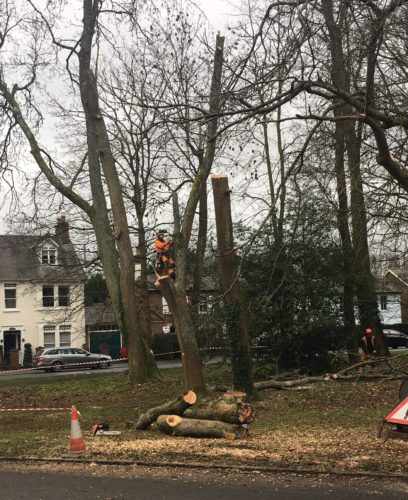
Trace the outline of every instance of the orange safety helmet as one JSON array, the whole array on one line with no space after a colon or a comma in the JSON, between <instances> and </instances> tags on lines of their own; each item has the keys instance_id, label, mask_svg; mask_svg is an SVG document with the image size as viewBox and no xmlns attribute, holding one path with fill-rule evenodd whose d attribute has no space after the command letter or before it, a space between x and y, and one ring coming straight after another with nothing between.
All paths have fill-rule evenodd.
<instances>
[{"instance_id":1,"label":"orange safety helmet","mask_svg":"<svg viewBox=\"0 0 408 500\"><path fill-rule=\"evenodd\" d=\"M373 334L373 330L370 328L366 328L364 331L365 334L369 335Z\"/></svg>"}]
</instances>

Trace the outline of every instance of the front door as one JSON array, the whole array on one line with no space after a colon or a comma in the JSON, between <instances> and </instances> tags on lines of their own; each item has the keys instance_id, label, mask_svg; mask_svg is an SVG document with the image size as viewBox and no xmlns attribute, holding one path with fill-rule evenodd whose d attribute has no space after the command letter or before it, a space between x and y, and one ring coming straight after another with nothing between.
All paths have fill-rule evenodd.
<instances>
[{"instance_id":1,"label":"front door","mask_svg":"<svg viewBox=\"0 0 408 500\"><path fill-rule=\"evenodd\" d=\"M10 330L8 331L4 331L3 335L4 341L4 356L5 360L9 361L10 357L10 349L16 349L21 350L21 331L17 330Z\"/></svg>"}]
</instances>

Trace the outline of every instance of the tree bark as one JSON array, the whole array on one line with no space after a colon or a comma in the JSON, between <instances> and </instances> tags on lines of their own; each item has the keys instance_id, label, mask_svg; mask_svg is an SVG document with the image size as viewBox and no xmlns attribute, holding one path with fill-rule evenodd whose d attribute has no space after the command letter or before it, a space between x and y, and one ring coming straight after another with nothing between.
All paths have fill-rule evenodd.
<instances>
[{"instance_id":1,"label":"tree bark","mask_svg":"<svg viewBox=\"0 0 408 500\"><path fill-rule=\"evenodd\" d=\"M167 434L184 437L207 438L224 438L233 440L234 439L243 438L247 436L248 430L244 427L223 422L207 420L198 420L188 419L175 415L161 415L157 420L156 424L159 430Z\"/></svg>"},{"instance_id":2,"label":"tree bark","mask_svg":"<svg viewBox=\"0 0 408 500\"><path fill-rule=\"evenodd\" d=\"M91 188L93 196L103 197L100 183L94 185L102 167L108 188L114 224L114 232L120 264L120 289L123 312L123 318L124 334L127 339L129 356L129 376L132 383L139 383L159 375L153 356L144 340L138 315L134 274L134 259L129 235L129 231L121 186L113 157L105 124L99 104L98 92L95 76L91 67L92 44L99 12L99 3L91 0L84 0L83 7L83 30L80 43L79 60L79 77L81 101L85 114L88 148L89 167L93 174L91 178ZM103 243L101 238L98 243Z\"/></svg>"},{"instance_id":3,"label":"tree bark","mask_svg":"<svg viewBox=\"0 0 408 500\"><path fill-rule=\"evenodd\" d=\"M345 147L344 124L341 120L335 123L335 167L338 204L337 218L343 256L343 312L345 332L347 336L347 345L349 352L350 361L354 363L358 355L358 339L355 322L354 299L354 276L353 271L354 255L348 221L348 200L344 161ZM341 112L341 110L336 110L335 114Z\"/></svg>"},{"instance_id":4,"label":"tree bark","mask_svg":"<svg viewBox=\"0 0 408 500\"><path fill-rule=\"evenodd\" d=\"M357 303L359 311L359 320L361 327L374 327L377 336L380 354L385 354L387 350L380 322L375 286L375 280L371 273L367 233L367 221L360 163L361 131L355 129L355 121L349 120L344 121L340 120L336 124L336 171L338 183L338 193L340 193L339 181L342 185L341 192L345 190L345 183L340 179L344 176L344 143L347 150L348 162L348 168L350 176L350 202L352 226L352 237L354 253L353 269L354 289L357 296ZM343 36L341 22L345 22L347 5L341 6L339 14L339 24L334 20L333 0L322 0L322 9L329 35L332 64L331 68L333 84L344 91L350 94L350 71L346 64L343 48ZM340 214L342 241L347 245L345 234L349 233L347 215ZM352 114L351 106L345 103L336 109L335 114L338 118ZM341 203L339 198L339 212L347 210L345 194L342 194L345 201ZM348 299L347 304L349 319L351 319L351 305ZM349 266L350 253L345 254L345 263ZM351 290L352 283L345 283L345 289ZM358 345L356 337L353 342L354 352ZM345 278L350 277L350 272L346 269Z\"/></svg>"},{"instance_id":5,"label":"tree bark","mask_svg":"<svg viewBox=\"0 0 408 500\"><path fill-rule=\"evenodd\" d=\"M192 391L188 391L174 400L159 406L150 409L145 413L140 415L139 419L136 423L136 428L142 430L146 429L157 420L158 417L163 414L169 414L182 415L184 411L196 403L196 394Z\"/></svg>"},{"instance_id":6,"label":"tree bark","mask_svg":"<svg viewBox=\"0 0 408 500\"><path fill-rule=\"evenodd\" d=\"M197 392L204 392L204 383L202 375L201 362L191 313L187 303L185 293L181 287L177 289L171 279L167 276L163 276L158 279L155 284L159 288L169 307L172 312L177 336L179 341L182 357L185 386L186 390L193 390Z\"/></svg>"},{"instance_id":7,"label":"tree bark","mask_svg":"<svg viewBox=\"0 0 408 500\"><path fill-rule=\"evenodd\" d=\"M230 191L227 177L222 175L214 175L212 179L218 248L218 264L221 287L226 305L227 315L226 327L230 342L234 389L242 390L249 394L254 392L252 368L252 361L250 351L250 340L248 307L246 298L240 287L239 278L237 270L237 259L234 248L230 200Z\"/></svg>"},{"instance_id":8,"label":"tree bark","mask_svg":"<svg viewBox=\"0 0 408 500\"><path fill-rule=\"evenodd\" d=\"M199 167L188 197L181 225L178 209L174 210L175 214L175 233L173 241L175 256L177 278L174 283L164 279L157 280L156 285L160 289L168 304L175 322L176 330L182 353L186 389L193 389L197 392L205 392L205 387L197 339L190 308L186 296L186 264L187 252L196 210L203 188L211 169L215 155L218 123L218 116L221 110L221 83L223 63L224 43L224 37L217 35L210 95L209 115L213 117L208 121L205 151L199 163Z\"/></svg>"},{"instance_id":9,"label":"tree bark","mask_svg":"<svg viewBox=\"0 0 408 500\"><path fill-rule=\"evenodd\" d=\"M202 281L204 258L207 241L208 212L207 193L207 186L205 182L202 187L199 204L199 215L198 233L193 275L193 284L191 296L191 303L196 316L198 313L198 306L201 297Z\"/></svg>"},{"instance_id":10,"label":"tree bark","mask_svg":"<svg viewBox=\"0 0 408 500\"><path fill-rule=\"evenodd\" d=\"M143 220L138 220L138 232L139 244L137 248L138 257L140 258L141 272L140 279L136 280L136 285L137 289L136 294L139 301L139 306L138 310L142 331L145 339L148 345L151 346L152 340L152 326L150 302L148 283L147 253L147 249L145 231Z\"/></svg>"},{"instance_id":11,"label":"tree bark","mask_svg":"<svg viewBox=\"0 0 408 500\"><path fill-rule=\"evenodd\" d=\"M217 420L232 424L249 424L253 422L255 418L254 411L252 405L239 401L231 402L224 398L213 401L214 400L203 401L186 410L183 414L184 417L194 419Z\"/></svg>"}]
</instances>

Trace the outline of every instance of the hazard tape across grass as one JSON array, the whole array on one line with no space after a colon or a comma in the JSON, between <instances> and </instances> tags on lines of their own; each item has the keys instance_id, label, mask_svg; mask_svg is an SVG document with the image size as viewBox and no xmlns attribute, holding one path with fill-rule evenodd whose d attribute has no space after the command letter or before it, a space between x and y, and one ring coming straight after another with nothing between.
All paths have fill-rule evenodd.
<instances>
[{"instance_id":1,"label":"hazard tape across grass","mask_svg":"<svg viewBox=\"0 0 408 500\"><path fill-rule=\"evenodd\" d=\"M101 460L117 460L223 464L242 466L291 467L325 470L330 469L408 473L407 453L408 442L390 440L385 443L375 437L380 419L394 407L397 398L399 381L376 382L349 382L317 384L304 391L263 391L255 402L256 420L250 427L250 436L248 440L233 441L200 439L194 440L165 436L153 430L137 431L133 426L139 412L169 400L183 390L182 369L172 369L163 373L163 380L134 388L130 386L126 376L120 373L106 373L101 377L84 374L71 377L48 378L44 380L0 380L0 406L4 408L44 408L44 411L0 412L0 456L60 457L67 453L70 428L70 411L47 411L52 408L70 408L74 403L81 414L80 424L90 459ZM231 382L230 366L205 366L205 377L208 385L227 384ZM119 437L91 437L92 424L109 420L110 429L123 432Z\"/></svg>"}]
</instances>

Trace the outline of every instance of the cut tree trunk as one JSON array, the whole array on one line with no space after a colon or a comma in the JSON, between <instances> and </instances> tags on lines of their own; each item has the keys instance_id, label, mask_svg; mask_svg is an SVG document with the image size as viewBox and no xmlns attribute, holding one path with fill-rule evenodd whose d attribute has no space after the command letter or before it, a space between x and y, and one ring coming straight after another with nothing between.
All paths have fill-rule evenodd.
<instances>
[{"instance_id":1,"label":"cut tree trunk","mask_svg":"<svg viewBox=\"0 0 408 500\"><path fill-rule=\"evenodd\" d=\"M184 437L209 438L221 438L232 439L230 440L247 437L248 429L242 426L230 424L218 421L197 419L188 419L175 415L161 415L157 420L156 424L159 430L167 434Z\"/></svg>"},{"instance_id":2,"label":"cut tree trunk","mask_svg":"<svg viewBox=\"0 0 408 500\"><path fill-rule=\"evenodd\" d=\"M217 420L232 424L251 424L254 420L254 411L252 405L238 400L230 401L224 398L214 401L204 401L186 410L182 416L193 419Z\"/></svg>"},{"instance_id":3,"label":"cut tree trunk","mask_svg":"<svg viewBox=\"0 0 408 500\"><path fill-rule=\"evenodd\" d=\"M139 419L136 423L136 428L143 430L147 429L150 425L156 421L160 415L172 413L172 414L179 415L183 414L184 411L195 403L197 398L195 393L190 390L174 400L159 406L152 408L145 413L140 415Z\"/></svg>"},{"instance_id":4,"label":"cut tree trunk","mask_svg":"<svg viewBox=\"0 0 408 500\"><path fill-rule=\"evenodd\" d=\"M191 313L187 301L185 288L182 282L182 278L178 276L175 284L168 276L161 276L156 280L155 285L160 290L168 305L172 313L178 339L182 355L183 367L186 390L193 390L200 393L205 391L200 354Z\"/></svg>"},{"instance_id":5,"label":"cut tree trunk","mask_svg":"<svg viewBox=\"0 0 408 500\"><path fill-rule=\"evenodd\" d=\"M230 197L231 190L229 188L227 175L212 175L212 181L218 250L218 265L221 288L225 304L226 318L226 332L230 342L232 368L234 389L245 391L249 394L254 392L251 354L250 349L250 336L248 302L239 281L238 261L234 247Z\"/></svg>"}]
</instances>

